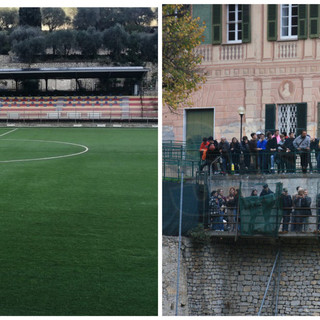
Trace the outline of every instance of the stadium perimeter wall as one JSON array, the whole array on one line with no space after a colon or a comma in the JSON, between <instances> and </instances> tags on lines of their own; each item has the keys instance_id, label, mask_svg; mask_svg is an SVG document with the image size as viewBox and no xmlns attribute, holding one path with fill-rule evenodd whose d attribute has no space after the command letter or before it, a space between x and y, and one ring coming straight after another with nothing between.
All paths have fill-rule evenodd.
<instances>
[{"instance_id":1,"label":"stadium perimeter wall","mask_svg":"<svg viewBox=\"0 0 320 320\"><path fill-rule=\"evenodd\" d=\"M192 239L184 237L182 241L179 311L179 315L209 315L218 316L227 315L231 316L257 315L259 310L277 252L281 247L281 274L278 305L278 315L303 316L320 316L320 248L318 238L310 239L287 238L282 240L270 239L240 239L236 242L232 239L212 239L204 244L197 244ZM169 237L163 236L163 315L174 315L175 309L178 237ZM274 286L276 278L274 276L261 315L273 315L275 304Z\"/></svg>"}]
</instances>

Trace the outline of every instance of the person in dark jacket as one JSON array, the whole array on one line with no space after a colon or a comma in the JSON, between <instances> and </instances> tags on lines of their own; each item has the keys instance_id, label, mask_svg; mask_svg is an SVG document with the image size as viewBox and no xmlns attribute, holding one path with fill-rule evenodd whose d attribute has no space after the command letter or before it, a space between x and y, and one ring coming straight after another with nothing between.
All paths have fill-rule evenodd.
<instances>
[{"instance_id":1,"label":"person in dark jacket","mask_svg":"<svg viewBox=\"0 0 320 320\"><path fill-rule=\"evenodd\" d=\"M234 165L234 169L236 173L239 173L240 165L240 155L241 153L240 144L237 139L238 138L233 137L231 142L230 145L231 163L235 164Z\"/></svg>"},{"instance_id":2,"label":"person in dark jacket","mask_svg":"<svg viewBox=\"0 0 320 320\"><path fill-rule=\"evenodd\" d=\"M268 184L264 184L263 187L263 189L260 194L260 197L270 194L274 193L269 189Z\"/></svg>"},{"instance_id":3,"label":"person in dark jacket","mask_svg":"<svg viewBox=\"0 0 320 320\"><path fill-rule=\"evenodd\" d=\"M219 200L217 195L217 191L212 191L209 200L209 225L210 225L212 230L219 230L220 228L220 209Z\"/></svg>"},{"instance_id":4,"label":"person in dark jacket","mask_svg":"<svg viewBox=\"0 0 320 320\"><path fill-rule=\"evenodd\" d=\"M253 173L257 173L258 171L258 151L257 142L258 142L256 133L251 133L251 139L249 142L250 153L252 166L249 170Z\"/></svg>"},{"instance_id":5,"label":"person in dark jacket","mask_svg":"<svg viewBox=\"0 0 320 320\"><path fill-rule=\"evenodd\" d=\"M274 167L275 157L277 150L277 139L276 137L272 137L272 133L271 132L267 132L267 141L266 148L268 167L269 172L272 173L274 172Z\"/></svg>"},{"instance_id":6,"label":"person in dark jacket","mask_svg":"<svg viewBox=\"0 0 320 320\"><path fill-rule=\"evenodd\" d=\"M283 188L283 191L280 198L280 205L282 209L283 216L282 233L288 233L289 230L290 218L292 211L292 197L288 194L288 190L285 188Z\"/></svg>"},{"instance_id":7,"label":"person in dark jacket","mask_svg":"<svg viewBox=\"0 0 320 320\"><path fill-rule=\"evenodd\" d=\"M278 167L278 173L284 173L285 171L285 167L287 170L285 158L286 153L285 140L285 136L282 134L280 134L280 140L277 145L277 153L276 160Z\"/></svg>"},{"instance_id":8,"label":"person in dark jacket","mask_svg":"<svg viewBox=\"0 0 320 320\"><path fill-rule=\"evenodd\" d=\"M243 138L240 145L241 149L241 151L243 154L244 167L246 171L248 171L250 167L250 150L249 141L247 136L243 136Z\"/></svg>"},{"instance_id":9,"label":"person in dark jacket","mask_svg":"<svg viewBox=\"0 0 320 320\"><path fill-rule=\"evenodd\" d=\"M295 224L294 231L298 232L302 232L302 229L304 221L304 214L305 216L304 207L304 200L305 196L304 191L303 189L299 189L298 193L295 197L293 201L294 207L294 218Z\"/></svg>"},{"instance_id":10,"label":"person in dark jacket","mask_svg":"<svg viewBox=\"0 0 320 320\"><path fill-rule=\"evenodd\" d=\"M293 141L295 140L294 133L290 131L289 136L285 141L284 145L286 149L285 162L286 160L287 173L295 173L296 161L295 149L293 145Z\"/></svg>"},{"instance_id":11,"label":"person in dark jacket","mask_svg":"<svg viewBox=\"0 0 320 320\"><path fill-rule=\"evenodd\" d=\"M230 146L227 140L226 141L226 137L221 137L221 140L218 146L218 149L221 155L222 159L222 172L220 173L226 174L230 165Z\"/></svg>"},{"instance_id":12,"label":"person in dark jacket","mask_svg":"<svg viewBox=\"0 0 320 320\"><path fill-rule=\"evenodd\" d=\"M303 209L304 207L303 213L304 217L303 218L303 231L306 232L307 232L308 228L308 220L311 215L312 215L311 208L310 208L312 200L308 195L308 190L306 189L304 190L304 194Z\"/></svg>"},{"instance_id":13,"label":"person in dark jacket","mask_svg":"<svg viewBox=\"0 0 320 320\"><path fill-rule=\"evenodd\" d=\"M204 149L202 157L203 162L200 167L200 171L202 171L205 166L208 166L209 175L210 173L212 174L213 173L211 170L217 171L217 165L216 161L219 156L219 153L217 143L216 141L211 141L208 146Z\"/></svg>"},{"instance_id":14,"label":"person in dark jacket","mask_svg":"<svg viewBox=\"0 0 320 320\"><path fill-rule=\"evenodd\" d=\"M315 138L311 140L310 147L311 150L315 150L315 156L317 163L317 172L320 173L320 140L316 138Z\"/></svg>"}]
</instances>

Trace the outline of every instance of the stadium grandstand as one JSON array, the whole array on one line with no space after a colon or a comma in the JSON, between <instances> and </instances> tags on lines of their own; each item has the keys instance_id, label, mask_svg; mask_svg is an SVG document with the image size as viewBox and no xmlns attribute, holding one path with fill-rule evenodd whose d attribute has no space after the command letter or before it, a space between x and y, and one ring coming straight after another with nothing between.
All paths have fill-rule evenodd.
<instances>
[{"instance_id":1,"label":"stadium grandstand","mask_svg":"<svg viewBox=\"0 0 320 320\"><path fill-rule=\"evenodd\" d=\"M81 68L43 68L21 69L0 69L0 80L11 85L0 89L0 121L42 121L91 121L112 122L117 121L132 122L157 122L158 114L158 101L157 96L145 96L143 82L149 69L142 67L83 67ZM69 86L62 83L69 79ZM31 88L29 83L34 84ZM60 80L62 85L58 85Z\"/></svg>"}]
</instances>

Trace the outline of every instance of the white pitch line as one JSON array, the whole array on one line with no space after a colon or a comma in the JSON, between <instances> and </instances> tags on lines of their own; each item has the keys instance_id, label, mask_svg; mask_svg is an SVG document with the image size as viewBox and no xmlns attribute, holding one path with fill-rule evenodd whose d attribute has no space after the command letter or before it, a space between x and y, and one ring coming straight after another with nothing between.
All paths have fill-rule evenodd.
<instances>
[{"instance_id":1,"label":"white pitch line","mask_svg":"<svg viewBox=\"0 0 320 320\"><path fill-rule=\"evenodd\" d=\"M16 128L12 130L4 133L0 135L0 137L4 136L17 130L19 129L17 128Z\"/></svg>"},{"instance_id":2,"label":"white pitch line","mask_svg":"<svg viewBox=\"0 0 320 320\"><path fill-rule=\"evenodd\" d=\"M76 146L84 148L84 150L80 152L76 153L58 156L49 157L41 158L21 159L11 160L6 160L0 161L0 163L1 163L22 162L48 160L50 160L69 157L76 156L86 153L89 149L87 146L79 144L67 142L57 141L37 140L33 140L15 139L2 139L2 141L16 141L33 142L37 142L54 143L70 145Z\"/></svg>"}]
</instances>

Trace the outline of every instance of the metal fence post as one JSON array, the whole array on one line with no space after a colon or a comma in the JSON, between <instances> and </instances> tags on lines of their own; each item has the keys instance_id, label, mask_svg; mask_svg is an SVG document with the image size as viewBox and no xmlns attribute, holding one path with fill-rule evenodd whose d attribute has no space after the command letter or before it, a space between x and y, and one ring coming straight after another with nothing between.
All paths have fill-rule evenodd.
<instances>
[{"instance_id":1,"label":"metal fence post","mask_svg":"<svg viewBox=\"0 0 320 320\"><path fill-rule=\"evenodd\" d=\"M178 257L177 276L177 281L176 300L176 308L175 315L178 316L178 312L179 296L179 289L180 269L180 257L181 245L181 241L182 221L182 216L183 196L183 177L184 171L182 167L181 174L181 183L180 200L180 204L179 223L179 238L178 253Z\"/></svg>"}]
</instances>

